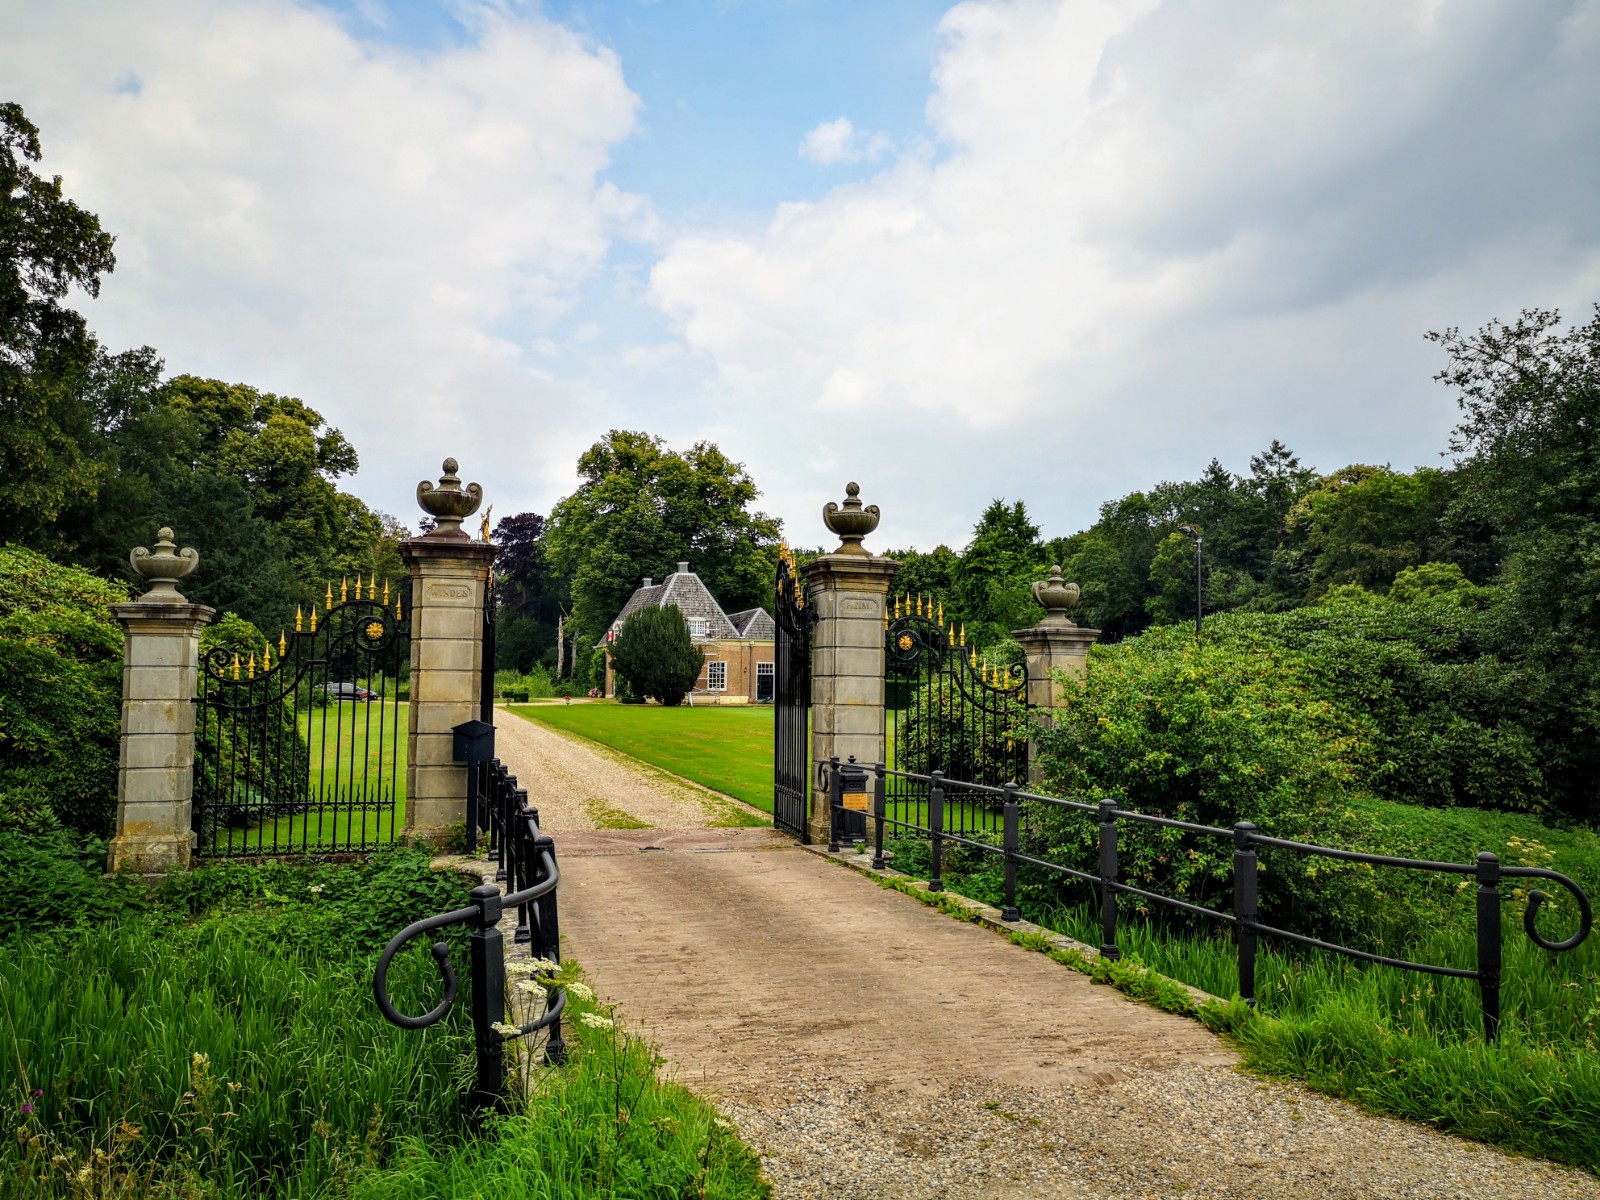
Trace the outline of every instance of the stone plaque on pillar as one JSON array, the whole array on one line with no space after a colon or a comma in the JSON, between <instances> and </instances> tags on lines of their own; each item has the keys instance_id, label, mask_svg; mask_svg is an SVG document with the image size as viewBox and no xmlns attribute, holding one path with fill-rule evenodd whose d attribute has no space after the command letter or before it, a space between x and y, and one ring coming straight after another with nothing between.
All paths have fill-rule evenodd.
<instances>
[{"instance_id":1,"label":"stone plaque on pillar","mask_svg":"<svg viewBox=\"0 0 1600 1200\"><path fill-rule=\"evenodd\" d=\"M863 539L875 529L881 516L876 505L862 506L857 483L850 482L844 504L830 502L823 509L824 524L842 540L838 549L800 567L807 603L815 612L812 634L812 766L835 755L844 761L853 755L857 762L867 766L884 760L884 619L889 586L899 565L894 559L874 556L862 546ZM813 788L812 809L807 821L811 841L827 842L829 826L827 791Z\"/></svg>"},{"instance_id":2,"label":"stone plaque on pillar","mask_svg":"<svg viewBox=\"0 0 1600 1200\"><path fill-rule=\"evenodd\" d=\"M436 521L433 531L401 543L401 555L412 576L410 702L406 777L407 835L438 842L465 820L468 767L455 759L455 727L480 718L481 672L494 666L483 661L484 607L488 577L499 547L473 540L460 526L481 504L482 488L475 482L462 488L456 459L446 459L438 486L424 480L417 488L418 504Z\"/></svg>"}]
</instances>

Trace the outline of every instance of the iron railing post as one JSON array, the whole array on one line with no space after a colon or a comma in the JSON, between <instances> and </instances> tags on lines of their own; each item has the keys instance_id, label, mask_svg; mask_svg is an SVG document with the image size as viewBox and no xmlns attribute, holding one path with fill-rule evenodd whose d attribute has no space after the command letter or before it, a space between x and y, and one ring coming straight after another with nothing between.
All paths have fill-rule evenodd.
<instances>
[{"instance_id":1,"label":"iron railing post","mask_svg":"<svg viewBox=\"0 0 1600 1200\"><path fill-rule=\"evenodd\" d=\"M1019 811L1017 799L1018 785L1012 781L1004 784L1003 831L1004 875L1004 892L1001 919L1007 922L1020 920L1020 913L1016 903L1017 854L1020 848L1019 827Z\"/></svg>"},{"instance_id":2,"label":"iron railing post","mask_svg":"<svg viewBox=\"0 0 1600 1200\"><path fill-rule=\"evenodd\" d=\"M885 869L884 842L886 811L886 786L885 763L877 762L874 768L875 779L874 784L873 809L875 827L873 869L880 870Z\"/></svg>"},{"instance_id":3,"label":"iron railing post","mask_svg":"<svg viewBox=\"0 0 1600 1200\"><path fill-rule=\"evenodd\" d=\"M840 774L840 758L835 754L829 758L829 781L828 786L829 808L829 853L838 853L840 849L842 795L842 782Z\"/></svg>"},{"instance_id":4,"label":"iron railing post","mask_svg":"<svg viewBox=\"0 0 1600 1200\"><path fill-rule=\"evenodd\" d=\"M1100 950L1102 955L1110 960L1121 956L1116 940L1118 905L1115 886L1118 882L1118 850L1117 807L1114 800L1106 799L1099 802L1099 832L1102 940Z\"/></svg>"},{"instance_id":5,"label":"iron railing post","mask_svg":"<svg viewBox=\"0 0 1600 1200\"><path fill-rule=\"evenodd\" d=\"M928 806L929 825L931 838L931 874L928 891L938 892L943 890L942 873L942 858L945 796L943 771L934 770L931 774L931 783Z\"/></svg>"},{"instance_id":6,"label":"iron railing post","mask_svg":"<svg viewBox=\"0 0 1600 1200\"><path fill-rule=\"evenodd\" d=\"M515 877L511 884L511 891L519 892L533 885L541 872L542 865L537 841L529 852L518 853L515 862ZM536 829L538 824L538 811L528 806L526 790L519 788L517 792L518 806L517 816L518 828L526 841L527 822L531 820ZM518 906L518 919L513 942L520 945L533 940L529 911L531 902L526 901Z\"/></svg>"},{"instance_id":7,"label":"iron railing post","mask_svg":"<svg viewBox=\"0 0 1600 1200\"><path fill-rule=\"evenodd\" d=\"M470 971L472 994L472 1013L476 1046L476 1084L468 1104L476 1112L502 1104L504 1081L504 1054L501 1034L493 1027L505 1021L503 938L498 928L501 912L501 892L496 886L485 884L473 889L470 894L476 908L470 940Z\"/></svg>"},{"instance_id":8,"label":"iron railing post","mask_svg":"<svg viewBox=\"0 0 1600 1200\"><path fill-rule=\"evenodd\" d=\"M1258 859L1252 840L1256 827L1249 821L1239 821L1233 827L1234 842L1233 905L1238 963L1239 994L1248 1006L1254 1007L1256 1003L1255 986L1255 967L1258 941L1255 925L1258 915Z\"/></svg>"},{"instance_id":9,"label":"iron railing post","mask_svg":"<svg viewBox=\"0 0 1600 1200\"><path fill-rule=\"evenodd\" d=\"M538 931L537 956L553 962L560 963L557 893L553 890L535 900L534 921ZM533 842L532 857L536 865L534 882L543 882L549 878L545 868L546 854L551 865L556 864L556 852L553 838L543 834L541 828L541 835ZM544 1053L544 1065L559 1065L567 1061L567 1053L562 1033L561 1021L559 1015L551 1026ZM534 820L537 825L537 810L534 810Z\"/></svg>"},{"instance_id":10,"label":"iron railing post","mask_svg":"<svg viewBox=\"0 0 1600 1200\"><path fill-rule=\"evenodd\" d=\"M1485 1038L1490 1043L1497 1041L1500 1018L1500 991L1502 966L1501 915L1498 889L1501 867L1497 856L1489 851L1477 854L1477 965Z\"/></svg>"}]
</instances>

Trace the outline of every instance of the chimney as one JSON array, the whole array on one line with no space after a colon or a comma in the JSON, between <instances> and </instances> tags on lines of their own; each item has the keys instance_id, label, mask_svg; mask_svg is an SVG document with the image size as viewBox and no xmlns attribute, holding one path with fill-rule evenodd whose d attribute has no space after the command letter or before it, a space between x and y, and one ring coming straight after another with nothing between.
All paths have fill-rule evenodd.
<instances>
[{"instance_id":1,"label":"chimney","mask_svg":"<svg viewBox=\"0 0 1600 1200\"><path fill-rule=\"evenodd\" d=\"M644 577L643 582L643 587L647 589L653 586L653 577Z\"/></svg>"},{"instance_id":2,"label":"chimney","mask_svg":"<svg viewBox=\"0 0 1600 1200\"><path fill-rule=\"evenodd\" d=\"M677 565L677 572L680 574L689 574L689 563L686 561L679 561Z\"/></svg>"}]
</instances>

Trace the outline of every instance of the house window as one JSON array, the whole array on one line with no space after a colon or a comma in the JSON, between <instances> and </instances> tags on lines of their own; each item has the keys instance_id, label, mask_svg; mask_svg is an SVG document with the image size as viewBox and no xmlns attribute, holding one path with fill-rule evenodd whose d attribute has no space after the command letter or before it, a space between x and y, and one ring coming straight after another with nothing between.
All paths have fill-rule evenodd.
<instances>
[{"instance_id":1,"label":"house window","mask_svg":"<svg viewBox=\"0 0 1600 1200\"><path fill-rule=\"evenodd\" d=\"M691 634L693 638L705 638L710 635L709 620L705 618L691 618L688 623Z\"/></svg>"},{"instance_id":2,"label":"house window","mask_svg":"<svg viewBox=\"0 0 1600 1200\"><path fill-rule=\"evenodd\" d=\"M713 661L708 664L707 671L707 681L708 690L718 691L726 689L726 661Z\"/></svg>"}]
</instances>

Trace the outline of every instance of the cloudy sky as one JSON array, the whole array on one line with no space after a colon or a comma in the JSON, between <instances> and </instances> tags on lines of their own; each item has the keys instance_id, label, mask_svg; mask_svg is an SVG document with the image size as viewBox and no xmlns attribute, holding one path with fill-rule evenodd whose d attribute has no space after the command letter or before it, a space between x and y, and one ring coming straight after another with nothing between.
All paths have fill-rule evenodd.
<instances>
[{"instance_id":1,"label":"cloudy sky","mask_svg":"<svg viewBox=\"0 0 1600 1200\"><path fill-rule=\"evenodd\" d=\"M85 312L108 346L154 345L179 370L300 396L346 432L364 462L352 490L412 523L414 486L453 453L501 514L548 507L573 486L575 456L612 426L652 431L677 448L707 438L748 467L797 545L823 542L818 509L854 478L885 516L869 547L961 545L990 498L1022 498L1049 536L1086 528L1102 501L1163 479L1194 478L1214 455L1237 472L1275 436L1325 472L1349 462L1436 464L1457 412L1423 332L1552 305L1583 316L1600 293L1600 0L1132 0L664 0L0 0L0 90L42 128L48 170L117 237L118 269Z\"/></svg>"}]
</instances>

